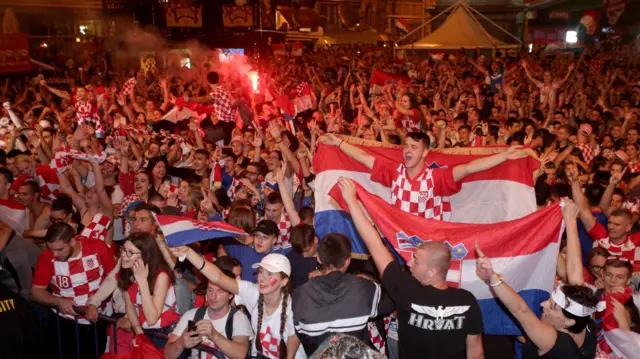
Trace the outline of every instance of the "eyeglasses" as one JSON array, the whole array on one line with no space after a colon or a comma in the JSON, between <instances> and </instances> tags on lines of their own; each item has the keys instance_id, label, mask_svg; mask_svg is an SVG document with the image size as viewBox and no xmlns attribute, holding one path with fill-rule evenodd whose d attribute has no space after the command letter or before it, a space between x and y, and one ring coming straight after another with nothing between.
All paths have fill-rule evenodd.
<instances>
[{"instance_id":1,"label":"eyeglasses","mask_svg":"<svg viewBox=\"0 0 640 359\"><path fill-rule=\"evenodd\" d=\"M591 267L594 272L599 272L603 270L604 270L604 266L591 265L590 267Z\"/></svg>"},{"instance_id":2,"label":"eyeglasses","mask_svg":"<svg viewBox=\"0 0 640 359\"><path fill-rule=\"evenodd\" d=\"M128 258L130 258L137 254L141 254L141 252L135 252L125 249L127 248L121 247L120 250L121 255L125 255Z\"/></svg>"}]
</instances>

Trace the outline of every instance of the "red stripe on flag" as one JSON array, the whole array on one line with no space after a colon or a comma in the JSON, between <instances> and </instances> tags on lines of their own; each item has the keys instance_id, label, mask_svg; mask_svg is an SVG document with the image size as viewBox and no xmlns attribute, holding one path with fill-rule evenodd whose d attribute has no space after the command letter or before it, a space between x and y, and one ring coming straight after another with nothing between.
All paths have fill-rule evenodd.
<instances>
[{"instance_id":1,"label":"red stripe on flag","mask_svg":"<svg viewBox=\"0 0 640 359\"><path fill-rule=\"evenodd\" d=\"M468 176L461 180L461 183L472 182L482 180L506 180L521 183L533 187L533 172L540 166L539 161L532 157L528 157L517 160L507 161L489 170L484 171ZM314 166L317 174L329 170L342 170L371 173L367 167L352 159L335 146L320 144L318 151L314 158ZM460 164L464 164L480 158L487 157L487 155L457 155L443 153L435 151L429 151L425 162L430 165L434 164L440 167L453 167ZM381 157L400 164L403 160L401 146L390 148L355 145L377 158Z\"/></svg>"},{"instance_id":2,"label":"red stripe on flag","mask_svg":"<svg viewBox=\"0 0 640 359\"><path fill-rule=\"evenodd\" d=\"M390 205L379 197L368 192L355 182L358 197L376 225L385 237L394 248L399 248L398 235L402 233L411 238L416 237L419 242L428 240L432 241L447 242L452 246L462 245L467 252L461 259L467 260L476 259L474 247L476 240L480 242L483 250L488 257L493 258L522 256L536 253L547 247L550 243L559 241L558 234L562 228L563 218L558 204L546 208L519 219L491 224L468 224L448 222L414 216ZM328 193L343 209L348 210L337 183ZM407 261L411 259L411 250L398 250L399 254Z\"/></svg>"}]
</instances>

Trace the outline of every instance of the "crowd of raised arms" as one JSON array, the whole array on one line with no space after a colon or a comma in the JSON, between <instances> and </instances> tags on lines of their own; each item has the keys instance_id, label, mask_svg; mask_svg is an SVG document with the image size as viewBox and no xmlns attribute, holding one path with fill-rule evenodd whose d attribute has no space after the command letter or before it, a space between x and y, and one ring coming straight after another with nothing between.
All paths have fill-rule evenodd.
<instances>
[{"instance_id":1,"label":"crowd of raised arms","mask_svg":"<svg viewBox=\"0 0 640 359\"><path fill-rule=\"evenodd\" d=\"M159 351L166 358L341 358L333 346L348 348L362 358L515 358L515 346L523 358L640 358L640 319L633 275L640 267L639 202L640 145L640 53L635 45L598 44L576 54L470 49L437 56L407 52L395 59L388 47L338 46L299 55L197 59L188 69L175 62L145 61L145 68L117 69L99 52L50 55L60 72L35 78L7 77L0 84L0 217L0 318L4 340L0 351L8 358L93 358L104 353L128 354L142 347ZM371 256L369 260L352 259L352 240L339 232L316 237L314 205L317 197L313 159L320 146L333 146L371 171L371 180L392 188L395 206L420 217L446 219L395 195L400 191L446 197L461 189L457 183L466 176L530 154L540 160L534 187L538 210L560 202L565 223L554 290L538 318L477 247L477 275L521 325L521 337L483 337L483 321L477 299L467 290L448 287L445 281L452 257L448 246L437 242L422 243L405 266L396 261L356 198L356 183L343 177L337 183L358 231ZM155 217L162 214L189 218L208 223L224 221L247 234L207 240L170 248ZM454 147L479 147L503 144L505 151L450 168L430 169L425 164L426 153ZM357 143L403 147L402 163L388 163L366 152ZM245 69L256 69L260 81L255 89ZM628 344L621 346L603 335L604 330ZM462 309L453 321L446 312L452 306ZM395 80L393 84L371 80L380 74ZM24 224L11 215L25 207ZM424 308L440 308L431 321ZM117 319L117 324L107 324L104 315Z\"/></svg>"}]
</instances>

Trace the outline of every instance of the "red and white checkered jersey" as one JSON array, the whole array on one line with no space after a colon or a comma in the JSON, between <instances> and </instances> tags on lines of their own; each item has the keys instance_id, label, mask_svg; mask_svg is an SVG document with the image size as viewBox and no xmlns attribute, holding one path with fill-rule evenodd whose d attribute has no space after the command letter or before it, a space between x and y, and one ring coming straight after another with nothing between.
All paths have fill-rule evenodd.
<instances>
[{"instance_id":1,"label":"red and white checkered jersey","mask_svg":"<svg viewBox=\"0 0 640 359\"><path fill-rule=\"evenodd\" d=\"M576 147L580 150L582 154L586 164L590 164L596 156L598 156L600 152L600 148L597 144L594 148L591 144L585 143L581 143L583 144L577 144Z\"/></svg>"},{"instance_id":2,"label":"red and white checkered jersey","mask_svg":"<svg viewBox=\"0 0 640 359\"><path fill-rule=\"evenodd\" d=\"M371 342L376 350L380 353L383 358L387 358L385 341L379 332L377 325L372 320L367 323L369 337ZM386 338L390 326L391 320L391 315L383 318L384 323L385 337Z\"/></svg>"},{"instance_id":3,"label":"red and white checkered jersey","mask_svg":"<svg viewBox=\"0 0 640 359\"><path fill-rule=\"evenodd\" d=\"M128 293L137 312L141 326L145 329L156 329L169 327L180 319L180 315L177 311L177 305L175 288L173 284L171 284L166 295L162 312L158 321L154 324L147 323L143 310L141 294L138 283L134 282L128 287ZM166 275L166 271L161 271L156 274L156 280L159 275L163 273Z\"/></svg>"},{"instance_id":4,"label":"red and white checkered jersey","mask_svg":"<svg viewBox=\"0 0 640 359\"><path fill-rule=\"evenodd\" d=\"M420 109L411 109L414 115L406 115L401 113L397 110L394 110L394 118L396 121L396 126L401 127L407 130L407 132L421 132L420 126L421 128L420 117Z\"/></svg>"},{"instance_id":5,"label":"red and white checkered jersey","mask_svg":"<svg viewBox=\"0 0 640 359\"><path fill-rule=\"evenodd\" d=\"M371 176L371 180L378 182L392 189L391 205L411 214L441 220L449 220L451 215L451 206L449 197L460 190L460 185L453 180L453 172L451 168L431 169L426 166L414 179L410 179L407 174L407 170L404 164L399 164L379 157L375 159Z\"/></svg>"},{"instance_id":6,"label":"red and white checkered jersey","mask_svg":"<svg viewBox=\"0 0 640 359\"><path fill-rule=\"evenodd\" d=\"M78 306L86 306L89 297L97 291L105 278L115 266L115 261L111 251L103 241L92 239L78 239L78 243L82 246L81 251L78 255L65 261L60 261L55 258L51 250L44 251L38 259L33 278L32 285L43 287L51 286L53 296L72 300ZM89 324L83 317L78 320L83 324ZM73 316L61 315L66 318L73 319Z\"/></svg>"},{"instance_id":7,"label":"red and white checkered jersey","mask_svg":"<svg viewBox=\"0 0 640 359\"><path fill-rule=\"evenodd\" d=\"M106 238L107 232L111 224L110 218L101 213L96 213L89 224L83 229L79 236L84 238L97 239L104 241Z\"/></svg>"},{"instance_id":8,"label":"red and white checkered jersey","mask_svg":"<svg viewBox=\"0 0 640 359\"><path fill-rule=\"evenodd\" d=\"M289 235L292 225L289 217L284 208L279 221L277 223L279 230L279 235L274 246L279 247L287 247L291 246L291 243ZM267 219L263 216L258 220L261 221Z\"/></svg>"},{"instance_id":9,"label":"red and white checkered jersey","mask_svg":"<svg viewBox=\"0 0 640 359\"><path fill-rule=\"evenodd\" d=\"M236 119L235 114L236 110L232 108L233 102L233 98L229 92L225 89L221 87L216 87L210 94L211 99L212 97L214 108L214 112L218 117L221 121L228 122L235 122Z\"/></svg>"},{"instance_id":10,"label":"red and white checkered jersey","mask_svg":"<svg viewBox=\"0 0 640 359\"><path fill-rule=\"evenodd\" d=\"M626 241L621 244L615 244L610 240L607 229L603 225L596 221L595 225L588 233L594 241L594 248L599 247L609 250L610 255L624 258L630 261L632 265L634 273L640 272L640 234L629 235Z\"/></svg>"}]
</instances>

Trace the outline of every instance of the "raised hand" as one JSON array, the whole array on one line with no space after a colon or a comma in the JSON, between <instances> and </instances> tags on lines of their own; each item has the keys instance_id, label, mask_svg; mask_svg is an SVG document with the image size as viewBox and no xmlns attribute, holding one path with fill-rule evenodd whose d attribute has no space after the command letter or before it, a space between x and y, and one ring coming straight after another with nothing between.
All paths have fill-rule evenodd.
<instances>
[{"instance_id":1,"label":"raised hand","mask_svg":"<svg viewBox=\"0 0 640 359\"><path fill-rule=\"evenodd\" d=\"M475 243L476 257L476 273L480 279L487 283L490 281L494 273L491 261L484 254L479 247L477 239Z\"/></svg>"},{"instance_id":2,"label":"raised hand","mask_svg":"<svg viewBox=\"0 0 640 359\"><path fill-rule=\"evenodd\" d=\"M564 198L563 200L562 211L564 218L568 220L569 219L576 219L580 210L579 206L569 198Z\"/></svg>"},{"instance_id":3,"label":"raised hand","mask_svg":"<svg viewBox=\"0 0 640 359\"><path fill-rule=\"evenodd\" d=\"M341 191L343 197L348 204L352 204L357 201L357 196L356 187L353 180L344 177L340 177L338 181L339 187Z\"/></svg>"}]
</instances>

